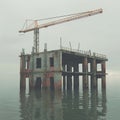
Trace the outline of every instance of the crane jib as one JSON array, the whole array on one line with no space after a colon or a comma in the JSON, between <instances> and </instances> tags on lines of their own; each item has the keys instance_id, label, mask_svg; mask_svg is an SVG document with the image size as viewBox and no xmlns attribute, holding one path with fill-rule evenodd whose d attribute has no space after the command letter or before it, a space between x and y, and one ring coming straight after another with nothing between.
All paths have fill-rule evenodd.
<instances>
[{"instance_id":1,"label":"crane jib","mask_svg":"<svg viewBox=\"0 0 120 120\"><path fill-rule=\"evenodd\" d=\"M21 32L24 33L32 31L34 31L34 48L33 46L35 53L39 53L39 29L45 28L51 26L67 22L75 20L82 18L83 18L95 15L103 12L104 11L100 8L101 9L98 9L90 11L79 13L74 14L66 16L67 17L62 18L49 22L42 24L38 24L38 21L36 20L32 21L34 22L28 26L25 27L27 28L23 28L25 29L19 31L21 34ZM32 27L30 26L33 25ZM25 24L27 25L27 23Z\"/></svg>"},{"instance_id":2,"label":"crane jib","mask_svg":"<svg viewBox=\"0 0 120 120\"><path fill-rule=\"evenodd\" d=\"M21 33L22 31L24 33L35 30L35 29L39 29L48 27L54 25L59 24L70 21L77 19L78 19L90 16L98 14L103 12L103 10L102 9L98 9L96 10L90 11L81 13L73 14L70 16L60 19L50 22L42 24L39 25L39 23L37 26L29 28L22 30L18 31ZM36 21L37 20L33 21L36 22Z\"/></svg>"}]
</instances>

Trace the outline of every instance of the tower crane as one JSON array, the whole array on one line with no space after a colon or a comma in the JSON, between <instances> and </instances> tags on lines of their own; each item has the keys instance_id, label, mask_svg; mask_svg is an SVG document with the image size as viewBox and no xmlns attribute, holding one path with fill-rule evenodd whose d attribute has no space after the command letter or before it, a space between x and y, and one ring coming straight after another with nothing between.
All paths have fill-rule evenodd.
<instances>
[{"instance_id":1,"label":"tower crane","mask_svg":"<svg viewBox=\"0 0 120 120\"><path fill-rule=\"evenodd\" d=\"M23 33L24 33L32 31L34 32L34 49L35 53L39 53L39 29L44 28L55 25L60 24L66 22L67 22L78 19L94 15L104 12L103 11L100 7L100 9L98 9L90 11L79 13L72 14L64 17L65 18L61 18L57 20L56 20L41 24L39 24L39 20L34 20L32 24L31 26L31 24L28 26L27 26L18 32Z\"/></svg>"}]
</instances>

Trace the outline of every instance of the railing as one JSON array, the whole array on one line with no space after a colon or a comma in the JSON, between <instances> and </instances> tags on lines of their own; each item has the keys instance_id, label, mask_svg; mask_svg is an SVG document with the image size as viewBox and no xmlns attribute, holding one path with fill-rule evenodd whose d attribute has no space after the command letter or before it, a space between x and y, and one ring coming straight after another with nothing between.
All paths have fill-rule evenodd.
<instances>
[{"instance_id":1,"label":"railing","mask_svg":"<svg viewBox=\"0 0 120 120\"><path fill-rule=\"evenodd\" d=\"M61 49L64 50L72 52L76 52L84 56L88 56L93 57L103 58L106 59L107 58L106 55L101 54L93 52L92 54L91 50L89 50L87 51L74 49L65 47L62 46Z\"/></svg>"},{"instance_id":2,"label":"railing","mask_svg":"<svg viewBox=\"0 0 120 120\"><path fill-rule=\"evenodd\" d=\"M107 58L106 55L101 54L97 53L96 54L94 51L93 56L100 58L105 58L106 59Z\"/></svg>"}]
</instances>

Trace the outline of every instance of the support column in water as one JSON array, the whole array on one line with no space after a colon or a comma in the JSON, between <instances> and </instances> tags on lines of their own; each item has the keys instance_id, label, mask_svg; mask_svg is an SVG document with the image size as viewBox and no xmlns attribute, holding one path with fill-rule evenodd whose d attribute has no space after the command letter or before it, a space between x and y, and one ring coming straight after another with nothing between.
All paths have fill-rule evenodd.
<instances>
[{"instance_id":1,"label":"support column in water","mask_svg":"<svg viewBox=\"0 0 120 120\"><path fill-rule=\"evenodd\" d=\"M26 89L26 81L25 68L26 66L25 53L23 48L20 58L20 89Z\"/></svg>"},{"instance_id":2,"label":"support column in water","mask_svg":"<svg viewBox=\"0 0 120 120\"><path fill-rule=\"evenodd\" d=\"M74 75L74 89L77 90L79 89L79 75ZM77 62L75 65L74 63L74 73L77 72L75 73L79 72L79 67Z\"/></svg>"},{"instance_id":3,"label":"support column in water","mask_svg":"<svg viewBox=\"0 0 120 120\"><path fill-rule=\"evenodd\" d=\"M88 61L86 56L83 61L83 89L88 89Z\"/></svg>"},{"instance_id":4,"label":"support column in water","mask_svg":"<svg viewBox=\"0 0 120 120\"><path fill-rule=\"evenodd\" d=\"M97 88L97 83L96 74L97 68L96 59L93 59L91 63L91 71L92 75L91 76L91 89Z\"/></svg>"},{"instance_id":5,"label":"support column in water","mask_svg":"<svg viewBox=\"0 0 120 120\"><path fill-rule=\"evenodd\" d=\"M72 75L69 73L68 73L67 78L67 89L70 90L72 89ZM70 63L68 63L67 66L67 72L73 72L72 71L72 67Z\"/></svg>"},{"instance_id":6,"label":"support column in water","mask_svg":"<svg viewBox=\"0 0 120 120\"><path fill-rule=\"evenodd\" d=\"M63 75L63 90L65 90L65 85L66 87L65 80L65 75Z\"/></svg>"},{"instance_id":7,"label":"support column in water","mask_svg":"<svg viewBox=\"0 0 120 120\"><path fill-rule=\"evenodd\" d=\"M101 64L102 70L102 75L103 73L102 78L102 88L105 89L106 87L106 64L104 60Z\"/></svg>"}]
</instances>

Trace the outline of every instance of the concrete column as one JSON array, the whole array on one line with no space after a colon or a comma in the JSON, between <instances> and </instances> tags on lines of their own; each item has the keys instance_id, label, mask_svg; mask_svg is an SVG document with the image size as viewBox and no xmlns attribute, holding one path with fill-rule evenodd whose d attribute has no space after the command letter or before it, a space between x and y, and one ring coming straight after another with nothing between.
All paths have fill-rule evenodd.
<instances>
[{"instance_id":1,"label":"concrete column","mask_svg":"<svg viewBox=\"0 0 120 120\"><path fill-rule=\"evenodd\" d=\"M78 63L74 63L74 72L79 72L79 68Z\"/></svg>"},{"instance_id":2,"label":"concrete column","mask_svg":"<svg viewBox=\"0 0 120 120\"><path fill-rule=\"evenodd\" d=\"M67 88L68 90L72 90L72 75L68 74L67 77ZM68 72L72 72L72 67L69 62L67 65L67 70Z\"/></svg>"},{"instance_id":3,"label":"concrete column","mask_svg":"<svg viewBox=\"0 0 120 120\"><path fill-rule=\"evenodd\" d=\"M106 64L104 60L101 65L102 69L102 75L103 73L102 80L102 88L105 89L106 87L106 74L105 76L106 72Z\"/></svg>"},{"instance_id":4,"label":"concrete column","mask_svg":"<svg viewBox=\"0 0 120 120\"><path fill-rule=\"evenodd\" d=\"M30 67L30 56L27 56L27 62L26 60L27 64L27 71Z\"/></svg>"},{"instance_id":5,"label":"concrete column","mask_svg":"<svg viewBox=\"0 0 120 120\"><path fill-rule=\"evenodd\" d=\"M84 73L83 78L83 89L89 88L88 87L88 61L86 56L83 61L83 75Z\"/></svg>"},{"instance_id":6,"label":"concrete column","mask_svg":"<svg viewBox=\"0 0 120 120\"><path fill-rule=\"evenodd\" d=\"M26 82L25 77L26 79L25 72L25 64L26 60L25 62L25 56L23 55L21 55L20 60L20 89L26 89Z\"/></svg>"},{"instance_id":7,"label":"concrete column","mask_svg":"<svg viewBox=\"0 0 120 120\"><path fill-rule=\"evenodd\" d=\"M102 76L102 89L105 89L106 87L106 76Z\"/></svg>"},{"instance_id":8,"label":"concrete column","mask_svg":"<svg viewBox=\"0 0 120 120\"><path fill-rule=\"evenodd\" d=\"M97 68L96 59L93 59L91 65L91 71L92 75L91 76L91 89L97 88L97 81L96 74Z\"/></svg>"},{"instance_id":9,"label":"concrete column","mask_svg":"<svg viewBox=\"0 0 120 120\"><path fill-rule=\"evenodd\" d=\"M101 64L102 72L102 73L106 73L106 64L104 60Z\"/></svg>"},{"instance_id":10,"label":"concrete column","mask_svg":"<svg viewBox=\"0 0 120 120\"><path fill-rule=\"evenodd\" d=\"M79 76L78 75L74 75L74 90L78 90L79 88ZM74 63L74 72L79 72L79 68L78 63Z\"/></svg>"},{"instance_id":11,"label":"concrete column","mask_svg":"<svg viewBox=\"0 0 120 120\"><path fill-rule=\"evenodd\" d=\"M65 85L66 87L65 80L65 75L63 75L63 90L65 90Z\"/></svg>"}]
</instances>

